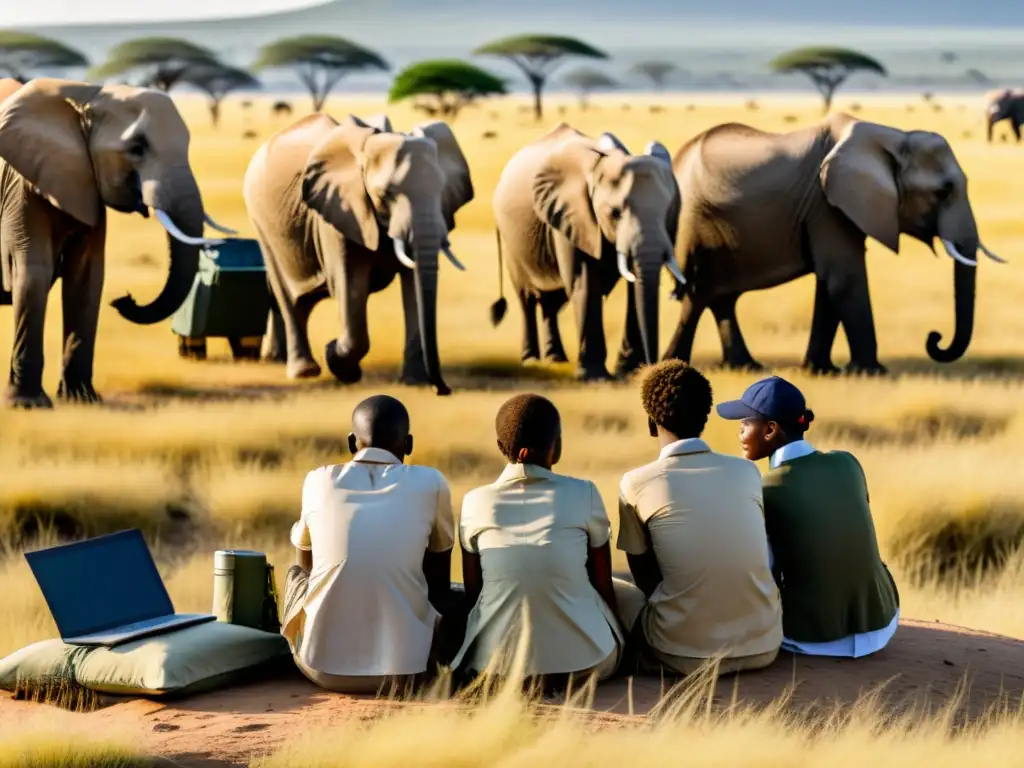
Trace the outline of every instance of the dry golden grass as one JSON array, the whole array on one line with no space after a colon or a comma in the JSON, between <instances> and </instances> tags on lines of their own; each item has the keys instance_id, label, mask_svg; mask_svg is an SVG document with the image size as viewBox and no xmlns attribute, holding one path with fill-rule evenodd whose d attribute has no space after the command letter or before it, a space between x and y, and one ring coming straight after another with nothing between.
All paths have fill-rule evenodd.
<instances>
[{"instance_id":1,"label":"dry golden grass","mask_svg":"<svg viewBox=\"0 0 1024 768\"><path fill-rule=\"evenodd\" d=\"M95 724L87 725L81 720L59 711L47 711L21 720L14 725L9 724L0 729L0 768L52 768L57 765L66 768L141 768L157 764L142 756L131 738L108 728L96 729Z\"/></svg>"},{"instance_id":2,"label":"dry golden grass","mask_svg":"<svg viewBox=\"0 0 1024 768\"><path fill-rule=\"evenodd\" d=\"M576 386L567 367L523 370L518 365L520 316L515 308L496 330L487 320L499 283L489 194L510 154L561 118L592 134L611 129L636 150L655 137L673 150L704 128L732 120L782 132L820 119L816 99L763 97L755 113L741 99L664 97L656 113L650 96L616 95L582 112L570 101L550 100L546 123L538 127L516 99L467 110L453 125L473 170L477 198L458 215L452 244L469 271L442 270L439 324L442 360L456 394L449 399L394 384L403 345L399 297L394 287L370 300L371 348L362 385L336 388L329 380L291 384L280 367L229 362L226 342L213 340L206 364L180 360L169 322L152 327L132 326L105 305L101 316L95 382L108 401L104 408L60 407L48 413L0 412L0 531L9 537L32 527L35 517L65 533L90 534L136 524L160 542L178 609L209 609L211 549L262 540L281 566L290 556L279 544L297 509L302 477L314 465L343 460L349 412L358 399L376 391L394 392L410 405L417 442L415 461L440 467L452 481L456 507L465 490L493 479L501 467L491 426L497 406L511 391L536 390L551 396L565 415L565 455L559 470L595 479L612 516L621 472L655 456L633 385ZM906 111L907 97L858 97L860 118L939 131L949 138L970 179L971 199L986 245L1014 261L1007 267L981 263L976 330L968 359L944 368L928 360L922 346L929 330L952 333L952 264L906 237L899 257L870 242L868 259L881 359L898 375L887 379L812 379L795 370L807 343L813 294L811 279L743 297L738 313L753 355L798 383L818 415L811 437L820 447L852 449L866 468L878 532L885 556L902 568L905 615L942 619L1024 637L1024 569L1016 564L976 585L948 579L948 573L985 567L1024 533L1024 484L1015 450L1024 436L1019 407L1024 389L1022 332L1024 225L1018 210L1024 151L1014 145L984 142L980 98L939 96L944 112ZM200 100L179 101L193 131L192 159L209 212L220 221L251 235L241 196L242 174L259 143L288 120L270 118L270 98L258 99L250 119L229 104L220 131L212 131ZM112 213L105 300L130 290L142 301L156 294L164 276L165 238L156 223ZM15 617L0 629L0 654L52 632L52 625L20 556L0 561L0 615ZM719 400L738 395L754 377L714 369L720 350L714 324L708 319L697 334L696 362L708 370ZM400 130L424 119L405 107L389 108L378 98L333 99L328 108L332 114L388 112ZM56 392L61 341L59 285L52 294L47 329L45 388ZM311 336L315 352L338 333L337 311L326 301L312 315ZM605 325L612 356L621 338L624 302L621 285L606 302ZM706 436L716 450L736 453L735 427L713 417ZM665 280L661 339L666 343L677 320ZM11 348L10 308L0 308L0 365ZM570 357L576 350L572 312L564 311L561 325ZM196 543L201 554L179 563L183 543ZM923 566L945 580L907 580ZM258 141L239 138L248 127L258 131ZM841 334L835 361L848 357Z\"/></svg>"}]
</instances>

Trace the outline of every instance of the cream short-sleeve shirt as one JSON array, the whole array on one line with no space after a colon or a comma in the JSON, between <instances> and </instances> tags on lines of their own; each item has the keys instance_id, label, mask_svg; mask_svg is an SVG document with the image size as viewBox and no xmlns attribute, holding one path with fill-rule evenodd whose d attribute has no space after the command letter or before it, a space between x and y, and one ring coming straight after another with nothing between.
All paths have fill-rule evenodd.
<instances>
[{"instance_id":1,"label":"cream short-sleeve shirt","mask_svg":"<svg viewBox=\"0 0 1024 768\"><path fill-rule=\"evenodd\" d=\"M571 673L595 667L616 651L616 640L623 641L615 618L588 578L586 567L588 547L601 547L610 540L610 523L596 485L589 481L563 476L534 465L510 464L495 483L473 490L464 498L460 523L460 541L465 551L480 554L483 577L482 592L469 617L465 642L453 665L483 671L496 653L513 653L525 617L528 625L526 675Z\"/></svg>"},{"instance_id":2,"label":"cream short-sleeve shirt","mask_svg":"<svg viewBox=\"0 0 1024 768\"><path fill-rule=\"evenodd\" d=\"M401 675L422 673L426 668L438 614L429 602L426 580L422 568L425 551L443 552L453 548L454 526L449 486L443 475L433 468L402 464L390 452L370 447L359 452L350 463L319 468L308 474L303 487L301 519L292 526L291 541L297 548L311 550L313 562L308 591L303 606L305 617L299 656L311 669L333 675Z\"/></svg>"}]
</instances>

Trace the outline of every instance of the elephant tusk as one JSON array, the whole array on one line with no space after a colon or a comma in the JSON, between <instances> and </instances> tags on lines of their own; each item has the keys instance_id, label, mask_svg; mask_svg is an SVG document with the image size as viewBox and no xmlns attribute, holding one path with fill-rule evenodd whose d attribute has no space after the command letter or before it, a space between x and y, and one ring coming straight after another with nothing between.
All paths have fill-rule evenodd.
<instances>
[{"instance_id":1,"label":"elephant tusk","mask_svg":"<svg viewBox=\"0 0 1024 768\"><path fill-rule=\"evenodd\" d=\"M415 262L407 254L404 242L399 238L393 238L393 244L396 257L402 265L410 269L415 269Z\"/></svg>"},{"instance_id":2,"label":"elephant tusk","mask_svg":"<svg viewBox=\"0 0 1024 768\"><path fill-rule=\"evenodd\" d=\"M962 255L950 241L943 239L941 241L948 255L960 264L967 266L977 267L977 262Z\"/></svg>"},{"instance_id":3,"label":"elephant tusk","mask_svg":"<svg viewBox=\"0 0 1024 768\"><path fill-rule=\"evenodd\" d=\"M166 212L160 209L156 209L155 214L156 218L171 236L183 243L194 246L211 246L223 244L225 241L222 239L213 239L202 237L195 237L189 236L181 231Z\"/></svg>"},{"instance_id":4,"label":"elephant tusk","mask_svg":"<svg viewBox=\"0 0 1024 768\"><path fill-rule=\"evenodd\" d=\"M681 286L685 286L687 282L680 269L673 255L670 255L666 260L665 265L667 269L675 278Z\"/></svg>"},{"instance_id":5,"label":"elephant tusk","mask_svg":"<svg viewBox=\"0 0 1024 768\"><path fill-rule=\"evenodd\" d=\"M465 266L459 261L451 250L450 243L446 241L442 245L442 250L445 255L453 265L456 268L461 271L466 271Z\"/></svg>"},{"instance_id":6,"label":"elephant tusk","mask_svg":"<svg viewBox=\"0 0 1024 768\"><path fill-rule=\"evenodd\" d=\"M208 225L213 229L222 233L230 235L237 235L238 231L220 225L209 216L209 214L204 214L204 218L207 225Z\"/></svg>"},{"instance_id":7,"label":"elephant tusk","mask_svg":"<svg viewBox=\"0 0 1024 768\"><path fill-rule=\"evenodd\" d=\"M1007 260L990 251L983 243L979 243L980 248L984 252L987 257L996 262L1002 264L1006 264L1009 262Z\"/></svg>"},{"instance_id":8,"label":"elephant tusk","mask_svg":"<svg viewBox=\"0 0 1024 768\"><path fill-rule=\"evenodd\" d=\"M628 266L628 258L625 253L619 251L618 253L617 262L618 270L621 276L627 281L631 283L636 283L636 277L630 270Z\"/></svg>"}]
</instances>

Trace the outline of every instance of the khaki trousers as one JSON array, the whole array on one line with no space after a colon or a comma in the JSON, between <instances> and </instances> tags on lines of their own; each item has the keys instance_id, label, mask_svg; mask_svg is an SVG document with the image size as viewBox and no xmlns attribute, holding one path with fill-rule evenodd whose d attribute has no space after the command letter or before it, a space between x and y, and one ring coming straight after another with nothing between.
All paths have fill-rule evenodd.
<instances>
[{"instance_id":1,"label":"khaki trousers","mask_svg":"<svg viewBox=\"0 0 1024 768\"><path fill-rule=\"evenodd\" d=\"M294 660L297 666L304 676L320 687L333 692L355 695L363 694L372 695L378 694L382 695L397 694L412 686L415 676L408 675L402 676L389 676L381 675L361 676L333 675L313 669L304 663L296 654Z\"/></svg>"}]
</instances>

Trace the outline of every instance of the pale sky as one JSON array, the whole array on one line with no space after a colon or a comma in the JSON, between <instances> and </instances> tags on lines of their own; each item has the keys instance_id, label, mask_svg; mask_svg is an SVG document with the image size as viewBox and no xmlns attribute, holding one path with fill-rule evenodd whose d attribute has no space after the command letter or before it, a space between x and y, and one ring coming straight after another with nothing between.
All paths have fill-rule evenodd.
<instances>
[{"instance_id":1,"label":"pale sky","mask_svg":"<svg viewBox=\"0 0 1024 768\"><path fill-rule=\"evenodd\" d=\"M0 27L9 27L60 24L82 24L118 21L134 22L143 21L180 20L256 15L324 4L327 0L94 0L86 3L82 0L0 0Z\"/></svg>"}]
</instances>

